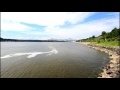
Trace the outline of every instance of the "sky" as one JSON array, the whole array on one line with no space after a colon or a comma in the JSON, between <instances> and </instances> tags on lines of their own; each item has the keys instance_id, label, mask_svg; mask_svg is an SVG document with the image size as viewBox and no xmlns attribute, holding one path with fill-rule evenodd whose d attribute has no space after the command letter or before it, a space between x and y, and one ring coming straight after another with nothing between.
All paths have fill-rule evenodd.
<instances>
[{"instance_id":1,"label":"sky","mask_svg":"<svg viewBox=\"0 0 120 90\"><path fill-rule=\"evenodd\" d=\"M1 36L2 38L17 39L31 39L35 40L36 39L40 40L55 39L78 39L76 40L81 39L87 38L93 36L93 35L98 36L100 35L102 31L110 32L114 27L119 28L119 12L1 12Z\"/></svg>"}]
</instances>

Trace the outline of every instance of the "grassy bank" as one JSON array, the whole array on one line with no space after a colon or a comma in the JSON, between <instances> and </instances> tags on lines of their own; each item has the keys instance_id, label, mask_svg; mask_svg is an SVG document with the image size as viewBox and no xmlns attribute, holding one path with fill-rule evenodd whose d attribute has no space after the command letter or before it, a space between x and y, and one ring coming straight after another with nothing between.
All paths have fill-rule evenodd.
<instances>
[{"instance_id":1,"label":"grassy bank","mask_svg":"<svg viewBox=\"0 0 120 90\"><path fill-rule=\"evenodd\" d=\"M96 37L94 35L91 37L83 39L78 40L75 42L90 42L91 43L100 45L105 46L120 46L120 28L115 28L110 31L112 32L108 32L102 31L101 35L100 35Z\"/></svg>"},{"instance_id":2,"label":"grassy bank","mask_svg":"<svg viewBox=\"0 0 120 90\"><path fill-rule=\"evenodd\" d=\"M107 41L103 42L92 42L90 43L97 44L104 46L120 46L120 43L118 42L114 42L116 41L110 42Z\"/></svg>"}]
</instances>

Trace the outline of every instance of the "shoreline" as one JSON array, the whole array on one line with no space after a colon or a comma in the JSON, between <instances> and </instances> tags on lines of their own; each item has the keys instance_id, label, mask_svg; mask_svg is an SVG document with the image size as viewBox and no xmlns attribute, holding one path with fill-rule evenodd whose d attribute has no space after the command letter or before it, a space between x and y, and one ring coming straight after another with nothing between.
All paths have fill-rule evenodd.
<instances>
[{"instance_id":1,"label":"shoreline","mask_svg":"<svg viewBox=\"0 0 120 90\"><path fill-rule=\"evenodd\" d=\"M109 46L102 46L97 44L93 44L89 42L76 42L74 43L81 44L82 44L90 48L92 48L103 52L108 54L110 59L109 63L104 67L102 71L98 76L97 78L120 78L120 47L119 46L115 47Z\"/></svg>"}]
</instances>

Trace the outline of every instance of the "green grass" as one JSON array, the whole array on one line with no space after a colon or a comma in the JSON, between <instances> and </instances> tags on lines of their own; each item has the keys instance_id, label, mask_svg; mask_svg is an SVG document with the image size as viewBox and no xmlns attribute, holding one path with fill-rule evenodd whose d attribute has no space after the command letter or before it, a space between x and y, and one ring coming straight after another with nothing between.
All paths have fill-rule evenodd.
<instances>
[{"instance_id":1,"label":"green grass","mask_svg":"<svg viewBox=\"0 0 120 90\"><path fill-rule=\"evenodd\" d=\"M120 46L120 43L116 42L111 42L105 41L107 42L99 42L101 43L96 42L92 42L92 43L97 44L104 46Z\"/></svg>"}]
</instances>

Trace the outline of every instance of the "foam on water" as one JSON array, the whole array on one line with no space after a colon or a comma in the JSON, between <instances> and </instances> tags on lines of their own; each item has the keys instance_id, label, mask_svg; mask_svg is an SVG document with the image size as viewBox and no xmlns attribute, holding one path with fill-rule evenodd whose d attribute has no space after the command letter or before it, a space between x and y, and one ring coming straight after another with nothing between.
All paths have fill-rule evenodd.
<instances>
[{"instance_id":1,"label":"foam on water","mask_svg":"<svg viewBox=\"0 0 120 90\"><path fill-rule=\"evenodd\" d=\"M58 52L56 49L56 48L50 46L48 47L52 50L51 51L45 52L35 52L23 53L17 53L3 56L2 58L1 56L1 59L13 57L25 55L28 55L27 58L31 58L36 56L40 54L44 54L48 53L47 57L48 55L57 54Z\"/></svg>"}]
</instances>

